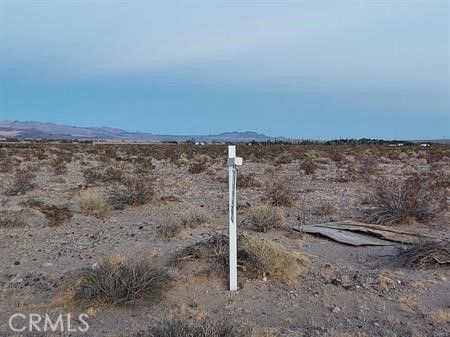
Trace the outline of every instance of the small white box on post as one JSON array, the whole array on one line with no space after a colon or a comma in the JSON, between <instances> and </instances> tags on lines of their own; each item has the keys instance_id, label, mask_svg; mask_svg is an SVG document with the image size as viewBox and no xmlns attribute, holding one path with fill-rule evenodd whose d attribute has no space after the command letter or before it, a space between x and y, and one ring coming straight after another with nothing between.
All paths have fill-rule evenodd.
<instances>
[{"instance_id":1,"label":"small white box on post","mask_svg":"<svg viewBox=\"0 0 450 337\"><path fill-rule=\"evenodd\" d=\"M237 291L238 287L237 286L237 218L236 214L237 206L236 192L237 186L237 170L235 166L242 165L242 158L236 156L236 147L234 146L228 146L228 157L229 179L229 285L230 291Z\"/></svg>"}]
</instances>

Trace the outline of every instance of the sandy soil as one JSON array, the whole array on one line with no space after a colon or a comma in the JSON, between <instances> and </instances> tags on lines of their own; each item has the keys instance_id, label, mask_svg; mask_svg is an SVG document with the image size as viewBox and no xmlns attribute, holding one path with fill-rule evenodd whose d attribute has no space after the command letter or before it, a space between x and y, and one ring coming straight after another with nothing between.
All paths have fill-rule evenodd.
<instances>
[{"instance_id":1,"label":"sandy soil","mask_svg":"<svg viewBox=\"0 0 450 337\"><path fill-rule=\"evenodd\" d=\"M82 171L89 167L98 167L106 162L95 154L77 148L63 174L55 175L51 159L62 151L55 144L43 146L50 155L42 159L30 156L27 148L3 148L1 161L15 160L14 167L32 165L36 176L34 189L18 195L5 195L6 182L12 171L0 173L1 180L0 211L18 212L26 222L25 226L0 227L0 336L32 336L32 333L14 333L8 327L8 319L14 313L71 313L75 315L88 310L90 330L81 336L128 336L162 320L183 318L198 319L206 315L221 319L225 317L239 324L253 327L257 336L272 330L283 336L450 336L450 320L436 319L436 310L450 310L450 273L449 269L417 270L404 267L395 258L399 245L384 247L353 247L308 234L295 235L284 229L260 233L241 225L238 230L254 237L263 237L279 243L290 252L299 252L310 259L295 284L288 285L269 279L240 277L240 290L234 294L227 291L226 276L219 272L212 277L194 273L201 261L179 268L171 268L170 273L176 278L176 286L170 289L165 299L158 303L139 301L116 307L69 308L56 300L60 286L73 272L102 261L102 257L114 254L127 256L154 255L166 260L179 249L205 239L215 232L227 232L227 189L225 159L219 157L208 160L208 169L198 174L189 173L187 163L153 159L156 194L152 201L140 206L131 206L111 211L111 216L103 220L82 213L75 199L80 190L92 190L107 195L114 184L107 181L87 185ZM370 183L376 175L402 176L411 170L421 173L432 171L432 164L418 158L421 148L407 149L401 158L392 160L376 156L377 172L369 175L338 179L342 166L330 159L315 155L320 167L313 175L305 175L300 169L301 159L294 158L286 165L270 160L245 159L239 174L253 173L262 186L239 189L238 194L241 218L247 206L266 202L266 185L276 180L288 181L295 192L295 204L284 209L289 227L301 229L302 225L346 219L360 219L370 188ZM210 215L210 221L193 229L186 229L171 241L159 238L157 228L193 209L201 209ZM29 205L31 199L52 205L66 205L73 213L71 219L58 226L50 226L42 211ZM416 224L413 229L418 232L448 239L450 235L447 211L440 219L426 225ZM449 169L449 158L443 155L437 165L446 173ZM344 154L346 167L359 161L357 155ZM314 210L324 204L332 206L324 216ZM412 225L403 225L397 228L411 229ZM110 165L122 167L117 160Z\"/></svg>"}]
</instances>

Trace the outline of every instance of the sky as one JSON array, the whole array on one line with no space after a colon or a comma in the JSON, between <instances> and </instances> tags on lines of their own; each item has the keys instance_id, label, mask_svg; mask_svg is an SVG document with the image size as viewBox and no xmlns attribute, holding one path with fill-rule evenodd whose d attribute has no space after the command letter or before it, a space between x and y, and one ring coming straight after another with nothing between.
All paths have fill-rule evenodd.
<instances>
[{"instance_id":1,"label":"sky","mask_svg":"<svg viewBox=\"0 0 450 337\"><path fill-rule=\"evenodd\" d=\"M309 139L356 138L415 139L450 138L449 1L388 0L340 1L232 0L228 1L74 0L0 0L0 120L38 120L81 126L106 126L158 134L212 134L228 131L255 131L275 136Z\"/></svg>"}]
</instances>

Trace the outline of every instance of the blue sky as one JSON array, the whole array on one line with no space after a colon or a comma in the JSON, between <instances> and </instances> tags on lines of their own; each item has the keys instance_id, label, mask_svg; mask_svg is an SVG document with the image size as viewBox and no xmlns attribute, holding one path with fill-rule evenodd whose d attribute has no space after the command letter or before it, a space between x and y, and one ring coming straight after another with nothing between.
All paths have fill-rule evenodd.
<instances>
[{"instance_id":1,"label":"blue sky","mask_svg":"<svg viewBox=\"0 0 450 337\"><path fill-rule=\"evenodd\" d=\"M346 137L401 138L450 138L449 81L449 1L236 1L116 1L78 0L40 1L0 0L0 120L37 120L85 126L108 126L164 134L206 134L237 130L252 130L276 136L322 139Z\"/></svg>"}]
</instances>

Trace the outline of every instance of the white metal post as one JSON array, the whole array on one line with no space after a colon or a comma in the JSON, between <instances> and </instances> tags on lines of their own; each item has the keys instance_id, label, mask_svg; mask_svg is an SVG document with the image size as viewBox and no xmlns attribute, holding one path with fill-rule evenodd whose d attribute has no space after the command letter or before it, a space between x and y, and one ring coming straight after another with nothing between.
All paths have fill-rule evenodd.
<instances>
[{"instance_id":1,"label":"white metal post","mask_svg":"<svg viewBox=\"0 0 450 337\"><path fill-rule=\"evenodd\" d=\"M242 165L242 158L236 157L236 147L234 146L228 146L228 157L229 179L229 285L230 291L235 291L238 289L237 284L237 217L236 213L237 209L237 200L236 196L237 180L237 174L236 165Z\"/></svg>"}]
</instances>

